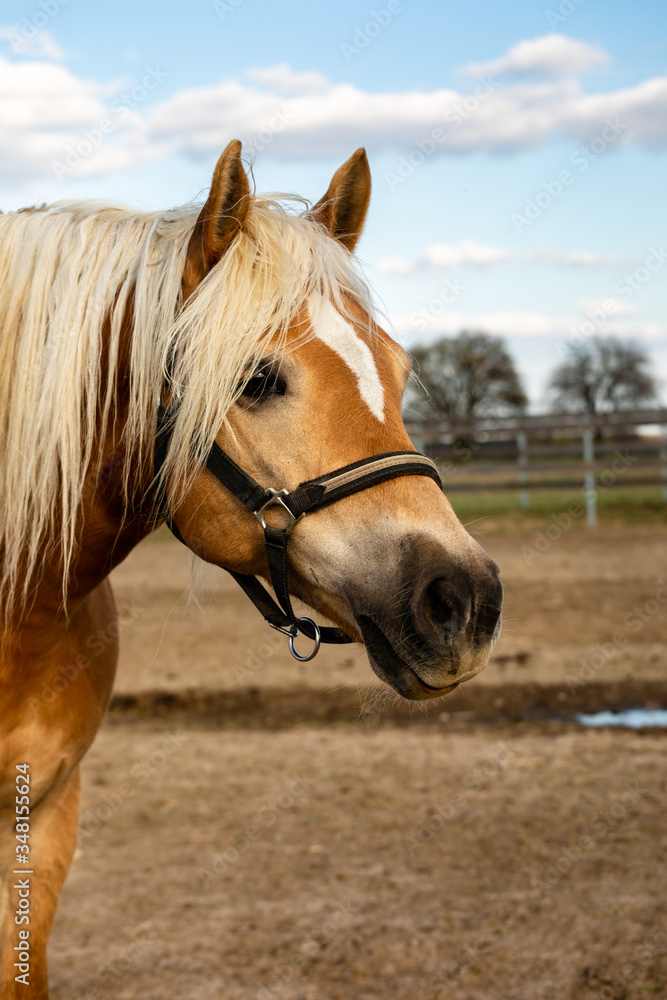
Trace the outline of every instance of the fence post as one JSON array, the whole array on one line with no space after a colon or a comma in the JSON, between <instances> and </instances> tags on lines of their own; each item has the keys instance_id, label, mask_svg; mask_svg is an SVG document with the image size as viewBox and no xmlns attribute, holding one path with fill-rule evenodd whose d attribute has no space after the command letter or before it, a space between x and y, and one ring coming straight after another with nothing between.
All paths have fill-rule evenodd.
<instances>
[{"instance_id":1,"label":"fence post","mask_svg":"<svg viewBox=\"0 0 667 1000\"><path fill-rule=\"evenodd\" d=\"M518 454L520 498L520 508L523 510L528 510L530 505L530 496L528 488L529 479L528 466L527 436L525 432L518 431L516 437Z\"/></svg>"},{"instance_id":2,"label":"fence post","mask_svg":"<svg viewBox=\"0 0 667 1000\"><path fill-rule=\"evenodd\" d=\"M595 460L594 439L594 431L592 427L584 429L582 434L583 450L583 460L586 465L584 489L585 487L587 522L589 528L594 528L597 524L596 489L596 484L594 464Z\"/></svg>"}]
</instances>

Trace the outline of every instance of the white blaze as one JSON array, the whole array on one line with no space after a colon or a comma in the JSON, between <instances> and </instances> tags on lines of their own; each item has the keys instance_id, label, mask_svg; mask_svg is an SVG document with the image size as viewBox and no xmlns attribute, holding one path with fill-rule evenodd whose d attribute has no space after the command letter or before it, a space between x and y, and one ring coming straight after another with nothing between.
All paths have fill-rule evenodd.
<instances>
[{"instance_id":1,"label":"white blaze","mask_svg":"<svg viewBox=\"0 0 667 1000\"><path fill-rule=\"evenodd\" d=\"M352 371L356 378L360 394L372 413L380 422L384 422L384 391L372 352L366 343L358 336L350 323L340 314L331 301L323 297L319 299L313 299L308 303L312 326L316 336L337 353Z\"/></svg>"}]
</instances>

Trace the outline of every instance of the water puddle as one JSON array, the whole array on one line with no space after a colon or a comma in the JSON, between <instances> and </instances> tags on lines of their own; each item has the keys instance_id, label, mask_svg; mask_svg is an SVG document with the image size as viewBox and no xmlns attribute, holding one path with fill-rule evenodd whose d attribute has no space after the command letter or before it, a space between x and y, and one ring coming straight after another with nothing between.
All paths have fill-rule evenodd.
<instances>
[{"instance_id":1,"label":"water puddle","mask_svg":"<svg viewBox=\"0 0 667 1000\"><path fill-rule=\"evenodd\" d=\"M574 718L583 725L596 727L605 726L619 726L636 729L647 727L660 727L667 728L667 709L655 709L635 708L617 712L603 711L592 714L579 714Z\"/></svg>"}]
</instances>

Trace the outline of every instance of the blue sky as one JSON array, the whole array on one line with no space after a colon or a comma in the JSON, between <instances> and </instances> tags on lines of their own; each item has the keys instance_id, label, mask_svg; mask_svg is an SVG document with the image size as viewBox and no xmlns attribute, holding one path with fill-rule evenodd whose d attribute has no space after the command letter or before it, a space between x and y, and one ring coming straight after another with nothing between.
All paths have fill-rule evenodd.
<instances>
[{"instance_id":1,"label":"blue sky","mask_svg":"<svg viewBox=\"0 0 667 1000\"><path fill-rule=\"evenodd\" d=\"M644 0L633 5L598 0L460 5L401 0L271 3L266 0L217 0L99 4L88 0L4 0L0 38L0 208L65 198L100 197L151 210L182 203L204 195L217 156L230 138L243 139L259 190L294 191L316 201L336 168L359 144L367 146L374 180L373 203L359 253L399 340L406 346L473 326L504 335L515 357L535 409L544 408L544 382L567 342L604 332L636 337L648 350L667 393L665 150L667 146L667 10Z\"/></svg>"}]
</instances>

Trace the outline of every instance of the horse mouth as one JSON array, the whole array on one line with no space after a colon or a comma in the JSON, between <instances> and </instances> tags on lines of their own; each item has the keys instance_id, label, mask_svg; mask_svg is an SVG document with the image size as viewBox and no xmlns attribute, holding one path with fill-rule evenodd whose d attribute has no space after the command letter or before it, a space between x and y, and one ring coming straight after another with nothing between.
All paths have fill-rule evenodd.
<instances>
[{"instance_id":1,"label":"horse mouth","mask_svg":"<svg viewBox=\"0 0 667 1000\"><path fill-rule=\"evenodd\" d=\"M425 682L407 662L400 656L380 626L369 616L361 615L356 618L364 643L371 667L380 679L392 687L403 697L410 700L423 700L444 696L458 687L458 682L440 687L435 687Z\"/></svg>"}]
</instances>

